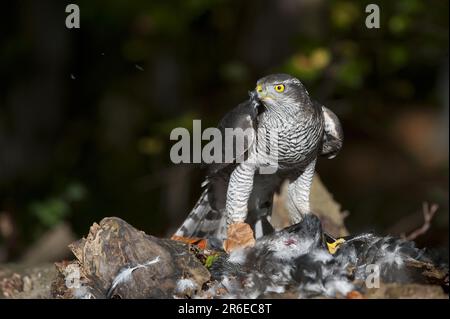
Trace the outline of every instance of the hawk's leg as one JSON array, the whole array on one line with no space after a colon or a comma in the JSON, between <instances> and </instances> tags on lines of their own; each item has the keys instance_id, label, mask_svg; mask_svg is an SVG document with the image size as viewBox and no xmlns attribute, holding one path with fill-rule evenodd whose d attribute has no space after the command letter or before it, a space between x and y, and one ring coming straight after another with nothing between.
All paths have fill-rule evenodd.
<instances>
[{"instance_id":1,"label":"hawk's leg","mask_svg":"<svg viewBox=\"0 0 450 319\"><path fill-rule=\"evenodd\" d=\"M316 160L314 159L305 169L301 175L294 181L289 184L288 189L288 195L287 206L292 225L302 221L304 215L308 214L310 211L310 198L310 192L313 176L314 176Z\"/></svg>"},{"instance_id":2,"label":"hawk's leg","mask_svg":"<svg viewBox=\"0 0 450 319\"><path fill-rule=\"evenodd\" d=\"M224 247L226 251L230 251L238 247L253 246L254 242L253 232L249 225L244 223L248 212L248 202L253 186L253 181L256 168L255 164L250 161L245 161L237 166L231 174L227 192L226 204L227 232L227 239L224 243Z\"/></svg>"},{"instance_id":3,"label":"hawk's leg","mask_svg":"<svg viewBox=\"0 0 450 319\"><path fill-rule=\"evenodd\" d=\"M237 166L231 174L227 192L226 203L227 224L244 222L247 216L248 208L248 202L253 186L253 181L256 168L254 164L245 161Z\"/></svg>"}]
</instances>

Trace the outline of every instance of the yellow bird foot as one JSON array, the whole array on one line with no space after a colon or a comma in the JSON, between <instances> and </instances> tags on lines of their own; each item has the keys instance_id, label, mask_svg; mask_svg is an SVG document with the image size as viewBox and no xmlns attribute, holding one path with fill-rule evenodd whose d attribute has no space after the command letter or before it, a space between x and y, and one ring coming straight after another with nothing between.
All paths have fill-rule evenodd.
<instances>
[{"instance_id":1,"label":"yellow bird foot","mask_svg":"<svg viewBox=\"0 0 450 319\"><path fill-rule=\"evenodd\" d=\"M335 254L337 250L338 250L340 245L345 242L345 239L341 238L337 239L333 242L326 242L328 250L331 254Z\"/></svg>"}]
</instances>

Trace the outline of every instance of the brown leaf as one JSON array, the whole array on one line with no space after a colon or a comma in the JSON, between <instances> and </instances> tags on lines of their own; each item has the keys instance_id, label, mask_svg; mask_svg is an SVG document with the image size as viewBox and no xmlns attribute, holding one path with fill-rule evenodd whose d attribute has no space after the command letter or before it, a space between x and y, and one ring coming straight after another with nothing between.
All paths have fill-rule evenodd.
<instances>
[{"instance_id":1,"label":"brown leaf","mask_svg":"<svg viewBox=\"0 0 450 319\"><path fill-rule=\"evenodd\" d=\"M359 292L355 290L348 292L346 296L347 299L364 299L363 295Z\"/></svg>"},{"instance_id":2,"label":"brown leaf","mask_svg":"<svg viewBox=\"0 0 450 319\"><path fill-rule=\"evenodd\" d=\"M224 242L224 250L228 253L237 248L251 247L255 245L255 241L252 230L249 224L243 223L235 223L228 226L227 233L227 238Z\"/></svg>"},{"instance_id":3,"label":"brown leaf","mask_svg":"<svg viewBox=\"0 0 450 319\"><path fill-rule=\"evenodd\" d=\"M190 245L194 245L199 247L199 248L203 250L206 249L207 245L207 240L203 238L190 237L186 237L178 236L175 235L171 237L172 240L179 241Z\"/></svg>"}]
</instances>

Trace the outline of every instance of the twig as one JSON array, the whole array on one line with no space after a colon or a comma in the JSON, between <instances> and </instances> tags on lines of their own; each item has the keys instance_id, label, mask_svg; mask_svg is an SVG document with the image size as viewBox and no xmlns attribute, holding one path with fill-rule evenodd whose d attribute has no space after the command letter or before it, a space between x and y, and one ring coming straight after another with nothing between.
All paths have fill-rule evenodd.
<instances>
[{"instance_id":1,"label":"twig","mask_svg":"<svg viewBox=\"0 0 450 319\"><path fill-rule=\"evenodd\" d=\"M433 218L439 206L437 204L433 204L430 206L427 202L423 202L422 210L424 218L424 222L422 226L412 232L407 236L405 236L405 239L410 240L414 240L418 237L426 233L430 227L431 221Z\"/></svg>"}]
</instances>

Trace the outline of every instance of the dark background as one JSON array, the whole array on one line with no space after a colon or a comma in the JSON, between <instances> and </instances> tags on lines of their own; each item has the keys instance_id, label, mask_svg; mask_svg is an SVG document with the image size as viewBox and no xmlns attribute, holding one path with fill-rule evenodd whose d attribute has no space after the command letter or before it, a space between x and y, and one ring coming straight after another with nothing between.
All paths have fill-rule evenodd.
<instances>
[{"instance_id":1,"label":"dark background","mask_svg":"<svg viewBox=\"0 0 450 319\"><path fill-rule=\"evenodd\" d=\"M76 1L81 10L81 29L67 29L65 7L70 1L28 1L3 2L0 24L0 262L43 259L28 257L42 245L40 256L53 249L55 242L65 247L67 241L86 234L90 225L106 216L119 216L138 228L155 235L166 236L181 222L199 196L202 173L196 165L172 165L169 158L170 131L177 126L190 127L193 119L202 119L202 127L214 126L224 113L246 98L248 90L253 89L258 78L274 72L288 72L302 80L312 96L336 112L344 125L345 147L336 159L320 161L316 169L324 182L349 215L345 222L352 233L368 230L397 235L410 232L422 224L422 202L436 203L440 206L430 230L416 241L421 246L448 247L448 2L439 0L359 1L293 0L267 1L227 1L223 0L135 1ZM365 7L369 2L379 4L381 11L381 29L367 29Z\"/></svg>"}]
</instances>

